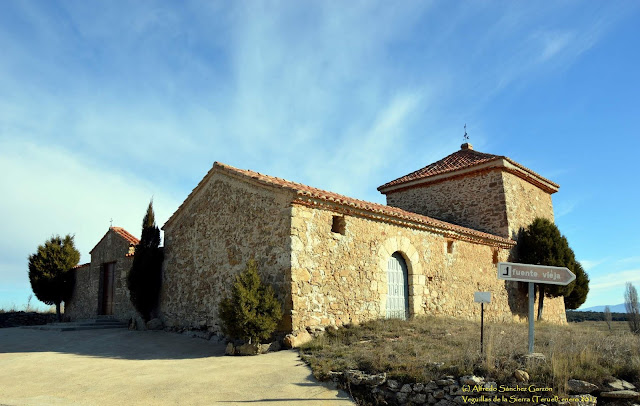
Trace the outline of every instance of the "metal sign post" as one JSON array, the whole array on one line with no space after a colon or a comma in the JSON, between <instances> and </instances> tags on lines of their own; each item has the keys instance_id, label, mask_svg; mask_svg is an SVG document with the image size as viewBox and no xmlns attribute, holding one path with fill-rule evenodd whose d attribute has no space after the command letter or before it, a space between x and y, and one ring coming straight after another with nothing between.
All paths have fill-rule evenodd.
<instances>
[{"instance_id":1,"label":"metal sign post","mask_svg":"<svg viewBox=\"0 0 640 406\"><path fill-rule=\"evenodd\" d=\"M576 276L567 267L558 267L526 264L503 262L498 263L498 279L510 281L515 281L528 282L529 310L529 337L528 350L530 354L533 353L534 339L534 283L552 284L561 285L567 285L575 280Z\"/></svg>"},{"instance_id":2,"label":"metal sign post","mask_svg":"<svg viewBox=\"0 0 640 406\"><path fill-rule=\"evenodd\" d=\"M481 303L481 343L480 341L481 347L481 353L484 353L483 347L484 331L484 303L491 303L491 292L474 292L474 302Z\"/></svg>"},{"instance_id":3,"label":"metal sign post","mask_svg":"<svg viewBox=\"0 0 640 406\"><path fill-rule=\"evenodd\" d=\"M528 283L529 307L529 318L528 316L529 331L528 338L529 336L528 346L528 350L529 354L533 354L534 338L534 294L535 296L534 289L534 285L533 281Z\"/></svg>"}]
</instances>

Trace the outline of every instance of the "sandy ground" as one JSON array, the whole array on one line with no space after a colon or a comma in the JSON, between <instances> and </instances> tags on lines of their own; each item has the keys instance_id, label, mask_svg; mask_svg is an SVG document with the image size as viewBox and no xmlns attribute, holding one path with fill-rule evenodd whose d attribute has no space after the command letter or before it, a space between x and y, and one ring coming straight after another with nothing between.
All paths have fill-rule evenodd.
<instances>
[{"instance_id":1,"label":"sandy ground","mask_svg":"<svg viewBox=\"0 0 640 406\"><path fill-rule=\"evenodd\" d=\"M259 405L353 405L347 394L328 385L318 383L295 351L284 351L251 357L236 357L224 356L224 345L182 335L162 332L140 332L121 329L59 332L11 328L0 329L0 405L211 405L215 404L228 405L254 404Z\"/></svg>"}]
</instances>

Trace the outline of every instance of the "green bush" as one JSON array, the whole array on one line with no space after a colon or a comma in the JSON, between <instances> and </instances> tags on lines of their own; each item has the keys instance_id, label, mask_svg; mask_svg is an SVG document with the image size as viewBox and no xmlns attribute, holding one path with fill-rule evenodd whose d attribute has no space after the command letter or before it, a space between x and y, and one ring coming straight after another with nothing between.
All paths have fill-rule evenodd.
<instances>
[{"instance_id":1,"label":"green bush","mask_svg":"<svg viewBox=\"0 0 640 406\"><path fill-rule=\"evenodd\" d=\"M37 252L29 256L28 261L29 277L33 292L39 300L49 305L55 305L58 321L62 321L61 308L61 302L66 302L72 297L75 285L75 272L74 267L78 264L80 257L79 251L75 247L73 235L66 235L65 237L55 236L46 241L44 245L38 246Z\"/></svg>"},{"instance_id":2,"label":"green bush","mask_svg":"<svg viewBox=\"0 0 640 406\"><path fill-rule=\"evenodd\" d=\"M240 338L250 343L268 339L275 330L282 316L281 304L276 298L272 287L262 283L258 274L257 266L254 260L250 260L245 270L237 276L232 288L231 296L223 299L220 304L219 311L219 316L222 321L222 328L224 333L233 338Z\"/></svg>"}]
</instances>

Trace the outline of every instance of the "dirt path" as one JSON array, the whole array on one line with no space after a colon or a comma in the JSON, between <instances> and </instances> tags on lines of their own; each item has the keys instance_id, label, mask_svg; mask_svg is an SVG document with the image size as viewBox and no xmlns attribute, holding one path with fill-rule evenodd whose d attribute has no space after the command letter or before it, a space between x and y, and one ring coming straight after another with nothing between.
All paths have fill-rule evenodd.
<instances>
[{"instance_id":1,"label":"dirt path","mask_svg":"<svg viewBox=\"0 0 640 406\"><path fill-rule=\"evenodd\" d=\"M354 405L346 394L316 381L295 351L284 351L253 357L225 357L223 345L181 335L162 332L139 332L122 329L60 332L6 328L0 330L0 405L210 405L214 404L227 405L255 404L260 405Z\"/></svg>"}]
</instances>

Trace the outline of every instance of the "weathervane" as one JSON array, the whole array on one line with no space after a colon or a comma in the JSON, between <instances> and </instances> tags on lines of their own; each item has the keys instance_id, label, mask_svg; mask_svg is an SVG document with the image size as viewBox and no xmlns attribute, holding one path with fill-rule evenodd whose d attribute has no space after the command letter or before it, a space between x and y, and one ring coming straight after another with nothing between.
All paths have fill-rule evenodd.
<instances>
[{"instance_id":1,"label":"weathervane","mask_svg":"<svg viewBox=\"0 0 640 406\"><path fill-rule=\"evenodd\" d=\"M469 139L469 137L466 130L466 124L465 122L464 128L465 132L464 130L463 140L465 141L468 141Z\"/></svg>"}]
</instances>

